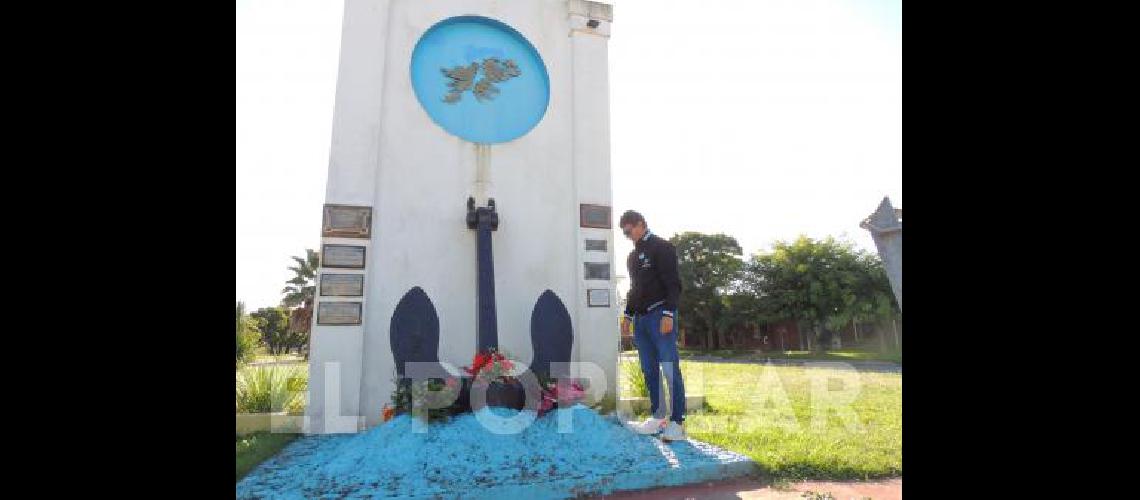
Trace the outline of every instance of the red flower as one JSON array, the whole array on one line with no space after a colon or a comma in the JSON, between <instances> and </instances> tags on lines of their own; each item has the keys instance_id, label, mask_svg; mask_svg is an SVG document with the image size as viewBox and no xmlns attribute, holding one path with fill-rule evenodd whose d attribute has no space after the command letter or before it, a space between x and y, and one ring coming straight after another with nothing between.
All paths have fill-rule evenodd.
<instances>
[{"instance_id":1,"label":"red flower","mask_svg":"<svg viewBox=\"0 0 1140 500\"><path fill-rule=\"evenodd\" d=\"M466 367L463 368L470 376L478 378L481 373L493 370L498 373L497 377L510 379L502 372L508 372L514 367L514 362L504 354L494 349L491 349L477 353L474 357L470 368Z\"/></svg>"},{"instance_id":2,"label":"red flower","mask_svg":"<svg viewBox=\"0 0 1140 500\"><path fill-rule=\"evenodd\" d=\"M482 369L491 363L491 356L482 352L475 355L471 368L464 368L469 374L474 376Z\"/></svg>"},{"instance_id":3,"label":"red flower","mask_svg":"<svg viewBox=\"0 0 1140 500\"><path fill-rule=\"evenodd\" d=\"M554 398L548 393L544 393L538 409L538 417L543 415L554 408L556 402Z\"/></svg>"}]
</instances>

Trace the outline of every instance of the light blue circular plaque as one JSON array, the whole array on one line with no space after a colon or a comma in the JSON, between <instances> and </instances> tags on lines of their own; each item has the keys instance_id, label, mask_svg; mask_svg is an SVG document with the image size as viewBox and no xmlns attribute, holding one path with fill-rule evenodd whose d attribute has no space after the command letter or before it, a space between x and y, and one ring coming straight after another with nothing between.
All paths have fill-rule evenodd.
<instances>
[{"instance_id":1,"label":"light blue circular plaque","mask_svg":"<svg viewBox=\"0 0 1140 500\"><path fill-rule=\"evenodd\" d=\"M430 117L447 132L474 143L489 144L506 142L523 136L541 121L549 101L549 80L545 65L535 48L518 32L504 23L484 17L462 16L443 20L427 30L417 43L413 51L411 65L411 78L416 97Z\"/></svg>"}]
</instances>

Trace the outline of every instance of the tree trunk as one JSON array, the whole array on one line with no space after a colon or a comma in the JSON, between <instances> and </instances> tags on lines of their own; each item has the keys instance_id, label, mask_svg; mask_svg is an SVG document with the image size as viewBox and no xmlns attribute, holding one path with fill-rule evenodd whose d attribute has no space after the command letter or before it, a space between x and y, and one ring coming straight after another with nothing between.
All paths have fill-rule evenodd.
<instances>
[{"instance_id":1,"label":"tree trunk","mask_svg":"<svg viewBox=\"0 0 1140 500\"><path fill-rule=\"evenodd\" d=\"M896 320L893 317L891 321L892 325L892 330L894 334L895 348L901 350L901 343L897 328Z\"/></svg>"},{"instance_id":2,"label":"tree trunk","mask_svg":"<svg viewBox=\"0 0 1140 500\"><path fill-rule=\"evenodd\" d=\"M815 341L815 351L820 352L824 352L827 347L826 343L827 343L821 328L818 324L813 324L812 331L813 333L812 340Z\"/></svg>"},{"instance_id":3,"label":"tree trunk","mask_svg":"<svg viewBox=\"0 0 1140 500\"><path fill-rule=\"evenodd\" d=\"M721 349L720 342L719 333L717 330L715 323L710 315L705 318L706 327L708 332L708 336L710 340L710 346L712 350Z\"/></svg>"},{"instance_id":4,"label":"tree trunk","mask_svg":"<svg viewBox=\"0 0 1140 500\"><path fill-rule=\"evenodd\" d=\"M858 322L856 322L853 318L852 322L854 333L855 343L859 343L860 338L859 340Z\"/></svg>"},{"instance_id":5,"label":"tree trunk","mask_svg":"<svg viewBox=\"0 0 1140 500\"><path fill-rule=\"evenodd\" d=\"M704 321L705 325L705 337L704 348L706 351L714 349L714 343L713 332L712 332L707 319Z\"/></svg>"}]
</instances>

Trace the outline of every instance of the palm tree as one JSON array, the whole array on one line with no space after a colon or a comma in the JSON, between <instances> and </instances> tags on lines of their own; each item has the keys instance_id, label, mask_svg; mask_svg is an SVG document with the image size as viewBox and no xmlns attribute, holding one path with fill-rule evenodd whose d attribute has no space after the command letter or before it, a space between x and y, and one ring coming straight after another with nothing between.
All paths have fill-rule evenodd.
<instances>
[{"instance_id":1,"label":"palm tree","mask_svg":"<svg viewBox=\"0 0 1140 500\"><path fill-rule=\"evenodd\" d=\"M319 265L319 253L311 249L305 249L306 257L293 256L291 257L297 264L288 268L296 274L293 278L287 281L287 286L281 291L286 296L281 300L282 305L290 308L303 305L308 300L312 300L314 295L316 271Z\"/></svg>"}]
</instances>

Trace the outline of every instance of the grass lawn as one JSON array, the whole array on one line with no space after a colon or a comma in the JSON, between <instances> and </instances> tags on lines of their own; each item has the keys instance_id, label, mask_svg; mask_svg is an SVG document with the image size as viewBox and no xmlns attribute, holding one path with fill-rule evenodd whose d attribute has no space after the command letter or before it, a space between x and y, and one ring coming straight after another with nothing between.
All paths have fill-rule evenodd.
<instances>
[{"instance_id":1,"label":"grass lawn","mask_svg":"<svg viewBox=\"0 0 1140 500\"><path fill-rule=\"evenodd\" d=\"M240 481L244 476L258 464L274 455L290 442L297 438L300 434L292 434L260 432L237 437L236 448L236 480Z\"/></svg>"},{"instance_id":2,"label":"grass lawn","mask_svg":"<svg viewBox=\"0 0 1140 500\"><path fill-rule=\"evenodd\" d=\"M850 406L859 428L850 430L836 412L831 410L819 429L812 425L812 381L836 395L846 385L838 380L842 375L839 371L805 367L729 364L710 362L682 361L687 393L705 395L707 408L698 410L690 409L685 428L691 437L747 455L758 463L769 478L779 481L814 479L832 480L894 477L902 475L901 422L902 418L901 373L858 372L858 392ZM786 396L787 405L777 405L781 393ZM830 381L823 374L836 377Z\"/></svg>"}]
</instances>

